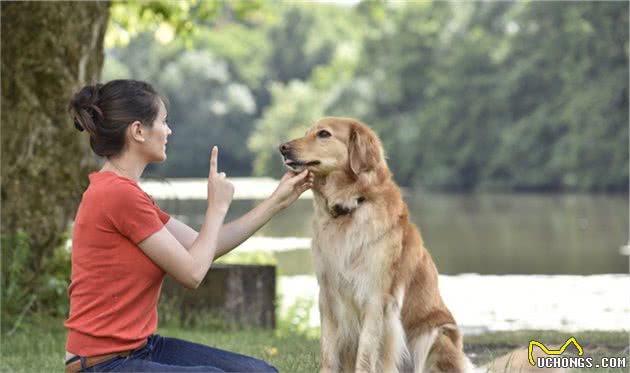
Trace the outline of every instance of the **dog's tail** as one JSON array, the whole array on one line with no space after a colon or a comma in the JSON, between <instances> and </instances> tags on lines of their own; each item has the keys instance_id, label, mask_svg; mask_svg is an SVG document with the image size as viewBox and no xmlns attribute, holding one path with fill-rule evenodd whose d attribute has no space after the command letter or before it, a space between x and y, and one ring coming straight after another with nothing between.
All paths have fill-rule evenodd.
<instances>
[{"instance_id":1,"label":"dog's tail","mask_svg":"<svg viewBox=\"0 0 630 373\"><path fill-rule=\"evenodd\" d=\"M415 373L429 372L474 373L474 367L463 352L462 340L462 336L456 324L452 323L446 323L419 334L414 337L410 340L410 348L412 356Z\"/></svg>"},{"instance_id":2,"label":"dog's tail","mask_svg":"<svg viewBox=\"0 0 630 373\"><path fill-rule=\"evenodd\" d=\"M414 367L414 373L434 373L438 372L447 373L566 373L566 369L558 368L551 368L543 369L531 366L528 359L528 350L524 348L517 349L496 358L482 366L474 366L470 360L463 352L463 337L455 322L448 322L415 335L410 341L409 345ZM534 350L534 358L545 356L541 350Z\"/></svg>"}]
</instances>

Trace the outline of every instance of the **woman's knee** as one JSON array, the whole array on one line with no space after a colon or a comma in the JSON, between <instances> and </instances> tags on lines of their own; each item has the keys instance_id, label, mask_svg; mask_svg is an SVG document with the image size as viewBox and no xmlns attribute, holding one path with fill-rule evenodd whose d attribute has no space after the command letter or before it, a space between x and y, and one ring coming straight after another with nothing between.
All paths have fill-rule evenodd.
<instances>
[{"instance_id":1,"label":"woman's knee","mask_svg":"<svg viewBox=\"0 0 630 373\"><path fill-rule=\"evenodd\" d=\"M273 366L262 360L254 359L258 361L259 366L257 371L256 369L256 372L267 373L278 373L278 370Z\"/></svg>"},{"instance_id":2,"label":"woman's knee","mask_svg":"<svg viewBox=\"0 0 630 373\"><path fill-rule=\"evenodd\" d=\"M241 368L249 372L264 373L277 373L278 371L276 368L265 361L254 357L242 355L243 359L241 362Z\"/></svg>"}]
</instances>

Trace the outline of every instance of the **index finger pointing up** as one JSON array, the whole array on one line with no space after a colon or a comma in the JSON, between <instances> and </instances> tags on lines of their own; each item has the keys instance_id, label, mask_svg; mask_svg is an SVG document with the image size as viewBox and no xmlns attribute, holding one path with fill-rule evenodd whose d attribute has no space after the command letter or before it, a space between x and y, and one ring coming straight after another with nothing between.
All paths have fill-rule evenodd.
<instances>
[{"instance_id":1,"label":"index finger pointing up","mask_svg":"<svg viewBox=\"0 0 630 373\"><path fill-rule=\"evenodd\" d=\"M210 175L214 175L213 176L217 175L218 165L218 148L217 146L213 146L211 153L210 166Z\"/></svg>"}]
</instances>

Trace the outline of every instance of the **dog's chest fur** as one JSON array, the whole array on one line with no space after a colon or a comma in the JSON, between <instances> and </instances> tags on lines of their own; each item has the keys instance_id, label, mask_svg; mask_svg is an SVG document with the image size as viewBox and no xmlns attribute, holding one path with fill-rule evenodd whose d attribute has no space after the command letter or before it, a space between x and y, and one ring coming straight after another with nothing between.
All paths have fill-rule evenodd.
<instances>
[{"instance_id":1,"label":"dog's chest fur","mask_svg":"<svg viewBox=\"0 0 630 373\"><path fill-rule=\"evenodd\" d=\"M360 309L375 295L383 293L388 285L382 282L384 272L390 271L392 247L400 243L400 233L389 221L369 219L373 216L388 216L374 211L381 209L378 202L369 200L357 205L356 201L359 195L347 195L337 199L325 198L320 193L315 193L315 210L313 248L315 267L319 283L325 297L331 297L330 301L334 304L333 309L346 314L351 310L357 311L354 317L360 318ZM353 210L349 214L336 217L331 214L332 206L338 204L348 206ZM353 315L337 315L337 317L347 318Z\"/></svg>"}]
</instances>

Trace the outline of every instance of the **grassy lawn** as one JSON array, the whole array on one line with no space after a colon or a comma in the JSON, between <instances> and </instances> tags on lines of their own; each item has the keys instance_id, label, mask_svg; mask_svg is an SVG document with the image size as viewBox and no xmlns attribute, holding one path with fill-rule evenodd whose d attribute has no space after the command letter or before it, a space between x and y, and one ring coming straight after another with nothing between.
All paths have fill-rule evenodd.
<instances>
[{"instance_id":1,"label":"grassy lawn","mask_svg":"<svg viewBox=\"0 0 630 373\"><path fill-rule=\"evenodd\" d=\"M161 328L158 333L164 336L180 338L262 358L278 368L281 372L296 373L318 372L319 349L318 340L297 335L280 336L273 332L265 331L250 331L212 332L205 330L187 330L179 328ZM628 345L628 334L621 332L594 332L570 333L547 331L519 331L495 333L466 337L465 341L466 351L476 364L482 364L515 348L527 348L530 339L535 339L545 344L562 343L571 336L575 336L584 349L585 356L622 356ZM63 372L63 354L65 339L65 332L61 327L61 322L55 321L44 327L32 328L37 332L19 333L9 337L2 335L1 353L2 359L1 372L29 373L38 372ZM589 370L620 373L629 371L625 369ZM578 372L589 372L585 368Z\"/></svg>"},{"instance_id":2,"label":"grassy lawn","mask_svg":"<svg viewBox=\"0 0 630 373\"><path fill-rule=\"evenodd\" d=\"M261 358L273 365L283 372L318 372L319 344L317 339L303 337L298 335L280 336L270 331L247 331L211 332L204 330L188 330L177 328L160 328L157 333L163 336L179 338L208 345L219 348ZM65 330L57 325L50 327L40 327L38 332L18 333L9 337L3 335L1 342L1 358L0 371L16 373L62 372L65 340ZM62 321L55 321L60 326Z\"/></svg>"}]
</instances>

